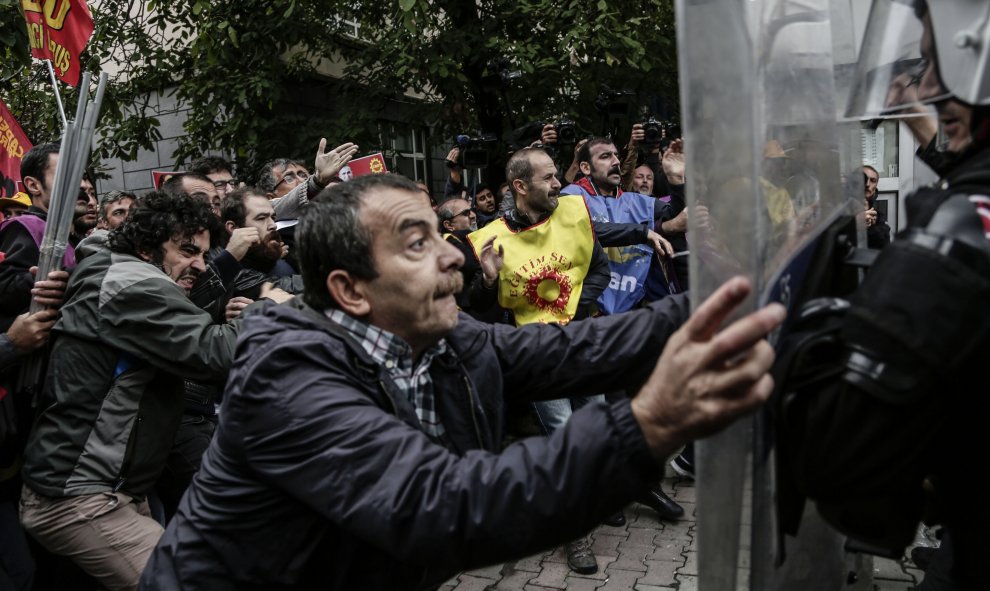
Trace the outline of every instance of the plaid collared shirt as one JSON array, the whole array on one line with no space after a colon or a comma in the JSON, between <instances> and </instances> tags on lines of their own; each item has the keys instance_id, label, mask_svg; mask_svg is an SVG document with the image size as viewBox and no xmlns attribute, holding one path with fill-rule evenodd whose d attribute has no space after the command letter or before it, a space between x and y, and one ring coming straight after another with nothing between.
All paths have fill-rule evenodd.
<instances>
[{"instance_id":1,"label":"plaid collared shirt","mask_svg":"<svg viewBox=\"0 0 990 591\"><path fill-rule=\"evenodd\" d=\"M429 368L433 359L446 351L447 345L443 340L425 352L417 366L413 366L411 347L396 335L356 319L337 309L326 310L327 317L345 329L373 359L376 363L384 368L400 390L414 407L417 416L424 430L432 436L439 437L445 433L436 411L433 384L429 372Z\"/></svg>"}]
</instances>

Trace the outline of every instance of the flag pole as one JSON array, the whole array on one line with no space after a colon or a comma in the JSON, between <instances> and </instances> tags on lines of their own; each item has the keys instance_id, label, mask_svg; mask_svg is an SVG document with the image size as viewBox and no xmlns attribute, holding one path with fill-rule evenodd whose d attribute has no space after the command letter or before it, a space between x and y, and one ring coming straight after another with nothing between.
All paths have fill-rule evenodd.
<instances>
[{"instance_id":1,"label":"flag pole","mask_svg":"<svg viewBox=\"0 0 990 591\"><path fill-rule=\"evenodd\" d=\"M67 120L57 83L56 77L51 60L43 60L46 64L50 75L52 86L54 91L57 104L62 123L64 129L67 124Z\"/></svg>"},{"instance_id":2,"label":"flag pole","mask_svg":"<svg viewBox=\"0 0 990 591\"><path fill-rule=\"evenodd\" d=\"M64 257L71 231L75 202L80 190L80 182L92 148L92 140L102 104L107 78L107 73L101 73L95 98L88 101L91 73L83 72L75 120L66 123L62 139L45 230L39 249L40 254L36 279L46 279L50 271L63 269ZM36 407L43 378L42 374L45 354L36 352L27 359L20 370L19 391L32 393L32 407ZM30 309L32 313L42 310L43 306L32 300Z\"/></svg>"}]
</instances>

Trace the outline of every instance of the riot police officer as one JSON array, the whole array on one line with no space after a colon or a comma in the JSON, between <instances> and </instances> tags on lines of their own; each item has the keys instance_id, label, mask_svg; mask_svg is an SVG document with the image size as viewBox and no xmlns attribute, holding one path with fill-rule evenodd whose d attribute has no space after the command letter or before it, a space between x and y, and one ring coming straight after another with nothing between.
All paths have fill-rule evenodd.
<instances>
[{"instance_id":1,"label":"riot police officer","mask_svg":"<svg viewBox=\"0 0 990 591\"><path fill-rule=\"evenodd\" d=\"M814 362L832 356L829 370L798 369L806 377L817 371L817 378L791 389L784 413L784 428L792 442L786 453L799 488L816 502L820 513L839 530L871 548L892 554L909 544L921 517L944 523L951 546L933 564L921 589L967 589L978 587L982 565L990 553L990 508L982 488L973 485L990 445L985 429L990 413L985 363L990 350L990 241L990 71L990 3L978 1L877 0L871 13L858 72L860 80L850 103L865 108L863 115L897 116L922 112L922 105L934 105L940 130L939 182L906 198L909 226L880 255L826 341ZM912 34L919 52L890 59ZM945 576L937 587L934 576Z\"/></svg>"}]
</instances>

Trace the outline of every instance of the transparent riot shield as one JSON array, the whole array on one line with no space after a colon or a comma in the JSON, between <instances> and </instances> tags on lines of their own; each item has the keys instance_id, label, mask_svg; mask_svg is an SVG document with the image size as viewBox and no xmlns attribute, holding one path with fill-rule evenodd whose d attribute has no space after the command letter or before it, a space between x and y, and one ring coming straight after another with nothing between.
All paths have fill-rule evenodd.
<instances>
[{"instance_id":1,"label":"transparent riot shield","mask_svg":"<svg viewBox=\"0 0 990 591\"><path fill-rule=\"evenodd\" d=\"M819 236L863 201L862 176L857 150L858 133L839 126L832 24L834 9L827 0L677 0L677 17L680 81L685 141L692 303L696 306L731 276L741 274L749 277L754 287L753 295L741 308L743 314L774 300L790 307L806 278ZM697 534L700 591L798 588L779 578L784 557L774 512L773 430L767 416L759 414L697 444ZM837 559L811 567L810 589L840 589L847 571L842 566L841 539L826 534L819 547Z\"/></svg>"}]
</instances>

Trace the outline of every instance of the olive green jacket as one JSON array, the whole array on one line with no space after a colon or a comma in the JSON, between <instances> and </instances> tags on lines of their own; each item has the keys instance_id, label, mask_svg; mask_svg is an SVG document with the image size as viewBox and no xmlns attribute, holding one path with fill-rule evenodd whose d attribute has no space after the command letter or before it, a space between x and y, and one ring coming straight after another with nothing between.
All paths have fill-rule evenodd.
<instances>
[{"instance_id":1,"label":"olive green jacket","mask_svg":"<svg viewBox=\"0 0 990 591\"><path fill-rule=\"evenodd\" d=\"M120 490L139 497L152 487L165 463L183 412L183 380L224 380L231 362L240 321L215 325L209 314L193 305L183 290L157 267L138 258L101 249L82 261L70 278L56 333L40 410L27 445L23 479L37 493L54 498Z\"/></svg>"}]
</instances>

